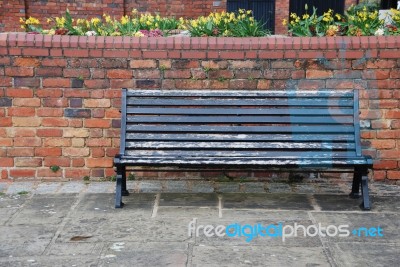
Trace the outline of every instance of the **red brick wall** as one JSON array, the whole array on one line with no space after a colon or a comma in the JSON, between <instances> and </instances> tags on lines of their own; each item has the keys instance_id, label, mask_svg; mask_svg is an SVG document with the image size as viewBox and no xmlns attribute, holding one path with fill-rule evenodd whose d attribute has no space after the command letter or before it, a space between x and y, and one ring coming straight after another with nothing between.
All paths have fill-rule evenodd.
<instances>
[{"instance_id":1,"label":"red brick wall","mask_svg":"<svg viewBox=\"0 0 400 267\"><path fill-rule=\"evenodd\" d=\"M121 87L140 88L183 89L208 88L217 89L282 90L295 88L303 90L325 88L359 90L361 98L362 140L364 152L373 156L375 160L373 179L400 179L400 50L400 37L278 38L158 38L50 36L19 34L0 34L0 176L4 179L14 179L34 176L46 179L81 179L85 176L100 177L113 175L112 158L118 151L120 116L119 112ZM61 166L60 170L54 173L48 168L53 165Z\"/></svg>"}]
</instances>

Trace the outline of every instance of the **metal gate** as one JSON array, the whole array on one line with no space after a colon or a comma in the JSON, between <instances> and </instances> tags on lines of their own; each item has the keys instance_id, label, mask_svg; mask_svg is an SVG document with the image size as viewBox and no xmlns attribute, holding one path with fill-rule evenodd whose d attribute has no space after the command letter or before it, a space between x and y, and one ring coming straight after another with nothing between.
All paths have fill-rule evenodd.
<instances>
[{"instance_id":1,"label":"metal gate","mask_svg":"<svg viewBox=\"0 0 400 267\"><path fill-rule=\"evenodd\" d=\"M238 11L240 9L252 10L254 18L259 21L263 24L265 29L269 29L274 34L275 8L275 0L227 0L227 11L230 12Z\"/></svg>"},{"instance_id":2,"label":"metal gate","mask_svg":"<svg viewBox=\"0 0 400 267\"><path fill-rule=\"evenodd\" d=\"M313 10L313 6L317 8L317 15L321 15L325 12L331 9L336 13L343 14L344 12L345 0L331 0L327 1L327 0L323 1L319 0L290 0L290 13L295 13L299 15L305 14L305 4L309 5L308 6L308 14L312 14Z\"/></svg>"}]
</instances>

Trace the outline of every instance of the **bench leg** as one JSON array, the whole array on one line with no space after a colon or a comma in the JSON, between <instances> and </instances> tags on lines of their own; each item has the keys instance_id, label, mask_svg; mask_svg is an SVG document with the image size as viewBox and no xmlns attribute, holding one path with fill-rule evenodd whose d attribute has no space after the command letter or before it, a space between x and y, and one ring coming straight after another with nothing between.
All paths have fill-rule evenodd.
<instances>
[{"instance_id":1,"label":"bench leg","mask_svg":"<svg viewBox=\"0 0 400 267\"><path fill-rule=\"evenodd\" d=\"M352 185L352 189L350 195L349 193L350 198L356 199L357 198L361 197L360 190L361 177L362 177L361 173L356 169L354 173Z\"/></svg>"},{"instance_id":2,"label":"bench leg","mask_svg":"<svg viewBox=\"0 0 400 267\"><path fill-rule=\"evenodd\" d=\"M368 178L367 175L363 175L362 178L362 182L361 180L362 185L361 190L362 188L362 193L363 201L361 205L361 208L364 210L370 210L371 208L369 196L368 182Z\"/></svg>"},{"instance_id":3,"label":"bench leg","mask_svg":"<svg viewBox=\"0 0 400 267\"><path fill-rule=\"evenodd\" d=\"M126 169L124 165L122 168L121 166L122 180L122 196L129 196L129 191L127 190L127 186Z\"/></svg>"},{"instance_id":4,"label":"bench leg","mask_svg":"<svg viewBox=\"0 0 400 267\"><path fill-rule=\"evenodd\" d=\"M122 208L124 204L122 201L122 176L121 174L117 174L116 181L115 206L115 208Z\"/></svg>"}]
</instances>

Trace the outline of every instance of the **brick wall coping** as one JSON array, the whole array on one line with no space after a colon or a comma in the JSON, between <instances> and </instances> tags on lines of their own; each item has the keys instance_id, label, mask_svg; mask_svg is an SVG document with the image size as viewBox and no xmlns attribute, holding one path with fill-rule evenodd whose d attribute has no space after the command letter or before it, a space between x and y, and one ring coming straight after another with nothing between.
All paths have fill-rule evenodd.
<instances>
[{"instance_id":1,"label":"brick wall coping","mask_svg":"<svg viewBox=\"0 0 400 267\"><path fill-rule=\"evenodd\" d=\"M75 48L98 49L140 49L163 50L167 49L196 50L290 50L312 50L335 49L344 50L375 49L391 49L400 47L400 36L374 36L352 37L343 36L337 37L288 37L282 36L260 37L234 38L236 37L184 37L180 36L172 37L115 37L93 36L70 36L31 34L22 33L0 33L0 47L24 47L47 48ZM391 51L394 57L400 57Z\"/></svg>"}]
</instances>

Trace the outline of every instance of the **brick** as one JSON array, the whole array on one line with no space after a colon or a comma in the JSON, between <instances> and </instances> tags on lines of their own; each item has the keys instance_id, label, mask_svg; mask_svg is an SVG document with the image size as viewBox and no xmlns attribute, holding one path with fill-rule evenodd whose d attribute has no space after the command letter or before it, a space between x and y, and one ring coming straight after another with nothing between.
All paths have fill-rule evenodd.
<instances>
[{"instance_id":1,"label":"brick","mask_svg":"<svg viewBox=\"0 0 400 267\"><path fill-rule=\"evenodd\" d=\"M15 137L14 140L14 146L17 147L38 147L42 145L42 143L41 138L35 137Z\"/></svg>"},{"instance_id":2,"label":"brick","mask_svg":"<svg viewBox=\"0 0 400 267\"><path fill-rule=\"evenodd\" d=\"M157 63L156 60L146 59L148 60L131 60L130 63L130 68L136 69L138 68L142 69L143 68L155 68L157 67Z\"/></svg>"},{"instance_id":3,"label":"brick","mask_svg":"<svg viewBox=\"0 0 400 267\"><path fill-rule=\"evenodd\" d=\"M133 74L131 70L115 69L113 70L108 70L107 73L107 78L116 79L129 79L133 77Z\"/></svg>"},{"instance_id":4,"label":"brick","mask_svg":"<svg viewBox=\"0 0 400 267\"><path fill-rule=\"evenodd\" d=\"M35 109L31 107L11 107L7 109L8 115L8 116L19 117L34 117L35 115Z\"/></svg>"},{"instance_id":5,"label":"brick","mask_svg":"<svg viewBox=\"0 0 400 267\"><path fill-rule=\"evenodd\" d=\"M63 130L61 129L52 128L48 128L46 129L37 129L37 136L40 137L59 137L63 136Z\"/></svg>"},{"instance_id":6,"label":"brick","mask_svg":"<svg viewBox=\"0 0 400 267\"><path fill-rule=\"evenodd\" d=\"M36 170L34 169L27 169L23 168L25 169L11 169L10 172L10 177L15 178L35 178Z\"/></svg>"},{"instance_id":7,"label":"brick","mask_svg":"<svg viewBox=\"0 0 400 267\"><path fill-rule=\"evenodd\" d=\"M37 116L42 117L59 117L63 116L63 110L59 108L38 108L37 111Z\"/></svg>"},{"instance_id":8,"label":"brick","mask_svg":"<svg viewBox=\"0 0 400 267\"><path fill-rule=\"evenodd\" d=\"M111 167L113 166L113 162L112 158L89 158L87 159L86 160L86 166L90 168L107 167Z\"/></svg>"},{"instance_id":9,"label":"brick","mask_svg":"<svg viewBox=\"0 0 400 267\"><path fill-rule=\"evenodd\" d=\"M66 128L68 129L64 129L64 137L88 137L89 135L89 130L87 129L76 129Z\"/></svg>"},{"instance_id":10,"label":"brick","mask_svg":"<svg viewBox=\"0 0 400 267\"><path fill-rule=\"evenodd\" d=\"M24 117L13 117L12 119L12 123L14 127L35 127L40 126L41 122L41 120L40 118Z\"/></svg>"},{"instance_id":11,"label":"brick","mask_svg":"<svg viewBox=\"0 0 400 267\"><path fill-rule=\"evenodd\" d=\"M111 125L111 121L106 119L88 119L84 121L85 127L92 128L109 128Z\"/></svg>"},{"instance_id":12,"label":"brick","mask_svg":"<svg viewBox=\"0 0 400 267\"><path fill-rule=\"evenodd\" d=\"M150 79L138 79L134 82L136 83L136 88L147 89L160 88L161 86L161 82L160 80Z\"/></svg>"},{"instance_id":13,"label":"brick","mask_svg":"<svg viewBox=\"0 0 400 267\"><path fill-rule=\"evenodd\" d=\"M35 148L35 156L41 157L50 156L61 156L62 151L61 148L57 147L38 147L40 148Z\"/></svg>"},{"instance_id":14,"label":"brick","mask_svg":"<svg viewBox=\"0 0 400 267\"><path fill-rule=\"evenodd\" d=\"M325 88L325 81L321 80L300 80L298 83L298 88L301 89L316 89Z\"/></svg>"},{"instance_id":15,"label":"brick","mask_svg":"<svg viewBox=\"0 0 400 267\"><path fill-rule=\"evenodd\" d=\"M20 157L18 157L14 159L15 163L15 167L38 167L42 166L42 159L40 158L33 158L27 157L29 158Z\"/></svg>"},{"instance_id":16,"label":"brick","mask_svg":"<svg viewBox=\"0 0 400 267\"><path fill-rule=\"evenodd\" d=\"M40 79L38 78L20 78L16 77L18 78L14 78L14 87L31 87L36 88L40 86Z\"/></svg>"},{"instance_id":17,"label":"brick","mask_svg":"<svg viewBox=\"0 0 400 267\"><path fill-rule=\"evenodd\" d=\"M331 78L333 77L333 73L332 71L320 70L306 70L306 78L309 79L322 79Z\"/></svg>"},{"instance_id":18,"label":"brick","mask_svg":"<svg viewBox=\"0 0 400 267\"><path fill-rule=\"evenodd\" d=\"M72 158L71 161L72 161L71 166L74 167L83 167L85 164L85 160L82 158Z\"/></svg>"},{"instance_id":19,"label":"brick","mask_svg":"<svg viewBox=\"0 0 400 267\"><path fill-rule=\"evenodd\" d=\"M13 137L32 137L36 136L36 129L34 128L22 128L15 127L7 129L7 132L8 136Z\"/></svg>"},{"instance_id":20,"label":"brick","mask_svg":"<svg viewBox=\"0 0 400 267\"><path fill-rule=\"evenodd\" d=\"M391 149L396 147L396 143L395 140L370 140L371 146L375 148L380 150L383 149Z\"/></svg>"},{"instance_id":21,"label":"brick","mask_svg":"<svg viewBox=\"0 0 400 267\"><path fill-rule=\"evenodd\" d=\"M62 76L66 78L78 78L80 77L85 78L89 78L90 76L90 70L88 69L80 68L72 69L68 68L63 70L63 74Z\"/></svg>"},{"instance_id":22,"label":"brick","mask_svg":"<svg viewBox=\"0 0 400 267\"><path fill-rule=\"evenodd\" d=\"M12 78L10 77L0 77L0 87L11 87L12 85ZM0 71L0 74L1 75L4 75L2 74L1 73Z\"/></svg>"},{"instance_id":23,"label":"brick","mask_svg":"<svg viewBox=\"0 0 400 267\"><path fill-rule=\"evenodd\" d=\"M7 148L7 156L10 157L33 157L34 155L34 148L32 147L20 147L16 148Z\"/></svg>"},{"instance_id":24,"label":"brick","mask_svg":"<svg viewBox=\"0 0 400 267\"><path fill-rule=\"evenodd\" d=\"M366 67L369 69L378 68L389 69L396 68L396 60L375 59L374 59L371 59L367 61L367 63Z\"/></svg>"},{"instance_id":25,"label":"brick","mask_svg":"<svg viewBox=\"0 0 400 267\"><path fill-rule=\"evenodd\" d=\"M224 69L228 68L228 61L224 60L218 60L220 61L214 60L209 60L207 61L201 61L201 67L204 69ZM242 63L243 62L253 62L251 61L230 61L231 68L242 68L240 67ZM253 65L255 64L252 64L248 63L248 64ZM238 67L233 67L234 65ZM251 68L253 68L252 66ZM235 63L232 63L233 62Z\"/></svg>"},{"instance_id":26,"label":"brick","mask_svg":"<svg viewBox=\"0 0 400 267\"><path fill-rule=\"evenodd\" d=\"M45 57L49 56L49 49L43 48L26 48L24 49L23 50L23 55L26 56L41 56Z\"/></svg>"},{"instance_id":27,"label":"brick","mask_svg":"<svg viewBox=\"0 0 400 267\"><path fill-rule=\"evenodd\" d=\"M43 163L44 166L49 167L53 166L66 167L70 167L71 163L71 159L66 157L45 157Z\"/></svg>"},{"instance_id":28,"label":"brick","mask_svg":"<svg viewBox=\"0 0 400 267\"><path fill-rule=\"evenodd\" d=\"M15 98L13 99L14 103L14 106L29 107L40 107L41 103L41 100L38 98ZM1 100L3 99L0 99L0 107L1 105ZM6 97L5 99L7 99Z\"/></svg>"},{"instance_id":29,"label":"brick","mask_svg":"<svg viewBox=\"0 0 400 267\"><path fill-rule=\"evenodd\" d=\"M68 126L68 120L64 118L56 118L50 117L52 118L43 118L42 121L42 126L53 127L64 127Z\"/></svg>"},{"instance_id":30,"label":"brick","mask_svg":"<svg viewBox=\"0 0 400 267\"><path fill-rule=\"evenodd\" d=\"M400 157L400 150L382 150L380 151L379 152L380 158L387 159L399 159Z\"/></svg>"},{"instance_id":31,"label":"brick","mask_svg":"<svg viewBox=\"0 0 400 267\"><path fill-rule=\"evenodd\" d=\"M110 83L109 82L108 80L96 79L92 79L94 80L85 80L84 83L85 86L90 89L100 89L109 88Z\"/></svg>"},{"instance_id":32,"label":"brick","mask_svg":"<svg viewBox=\"0 0 400 267\"><path fill-rule=\"evenodd\" d=\"M63 88L67 88L70 87L70 79L64 78L43 78L43 87Z\"/></svg>"},{"instance_id":33,"label":"brick","mask_svg":"<svg viewBox=\"0 0 400 267\"><path fill-rule=\"evenodd\" d=\"M377 79L375 80L388 79L390 76L390 70L375 69L373 70L364 70L362 73L362 78L365 79Z\"/></svg>"},{"instance_id":34,"label":"brick","mask_svg":"<svg viewBox=\"0 0 400 267\"><path fill-rule=\"evenodd\" d=\"M229 70L210 70L208 73L208 77L211 79L216 79L223 78L230 79L234 77L233 71Z\"/></svg>"},{"instance_id":35,"label":"brick","mask_svg":"<svg viewBox=\"0 0 400 267\"><path fill-rule=\"evenodd\" d=\"M85 99L83 103L85 107L90 108L98 108L100 107L107 108L111 106L111 101L108 99Z\"/></svg>"},{"instance_id":36,"label":"brick","mask_svg":"<svg viewBox=\"0 0 400 267\"><path fill-rule=\"evenodd\" d=\"M251 89L256 89L257 87L257 82L258 81L254 80L236 79L234 80L230 80L229 83L229 88L232 89L244 89L242 88Z\"/></svg>"},{"instance_id":37,"label":"brick","mask_svg":"<svg viewBox=\"0 0 400 267\"><path fill-rule=\"evenodd\" d=\"M186 79L191 77L191 71L188 69L184 70L168 70L164 71L164 78L173 78Z\"/></svg>"},{"instance_id":38,"label":"brick","mask_svg":"<svg viewBox=\"0 0 400 267\"><path fill-rule=\"evenodd\" d=\"M13 146L13 139L11 138L0 138L0 147L9 147Z\"/></svg>"},{"instance_id":39,"label":"brick","mask_svg":"<svg viewBox=\"0 0 400 267\"><path fill-rule=\"evenodd\" d=\"M91 110L89 109L82 109L76 108L74 109L68 108L64 110L64 115L65 117L80 118L90 118L91 116Z\"/></svg>"},{"instance_id":40,"label":"brick","mask_svg":"<svg viewBox=\"0 0 400 267\"><path fill-rule=\"evenodd\" d=\"M33 68L21 67L6 67L5 70L5 74L6 76L19 77L30 77L34 76L34 70Z\"/></svg>"},{"instance_id":41,"label":"brick","mask_svg":"<svg viewBox=\"0 0 400 267\"><path fill-rule=\"evenodd\" d=\"M41 168L37 169L37 175L35 175L39 178L46 177L62 177L62 171L61 169L56 172L52 171L49 167L45 168Z\"/></svg>"},{"instance_id":42,"label":"brick","mask_svg":"<svg viewBox=\"0 0 400 267\"><path fill-rule=\"evenodd\" d=\"M0 99L0 107L11 107L12 105L12 100L11 98L3 97L1 98Z\"/></svg>"},{"instance_id":43,"label":"brick","mask_svg":"<svg viewBox=\"0 0 400 267\"><path fill-rule=\"evenodd\" d=\"M371 122L371 128L374 129L387 129L391 127L391 121L389 120L375 120Z\"/></svg>"},{"instance_id":44,"label":"brick","mask_svg":"<svg viewBox=\"0 0 400 267\"><path fill-rule=\"evenodd\" d=\"M63 90L62 89L50 88L46 88L44 89L37 89L36 92L36 96L40 97L41 98L61 98L63 94Z\"/></svg>"},{"instance_id":45,"label":"brick","mask_svg":"<svg viewBox=\"0 0 400 267\"><path fill-rule=\"evenodd\" d=\"M12 97L27 98L32 98L33 96L33 90L31 89L25 89L17 88L19 89L11 88L7 88L6 91L6 96Z\"/></svg>"},{"instance_id":46,"label":"brick","mask_svg":"<svg viewBox=\"0 0 400 267\"><path fill-rule=\"evenodd\" d=\"M113 144L111 144L111 139L109 138L89 138L91 139L87 139L86 144L89 147L109 147Z\"/></svg>"},{"instance_id":47,"label":"brick","mask_svg":"<svg viewBox=\"0 0 400 267\"><path fill-rule=\"evenodd\" d=\"M45 98L41 101L43 102L43 107L67 107L68 105L68 100L65 98Z\"/></svg>"},{"instance_id":48,"label":"brick","mask_svg":"<svg viewBox=\"0 0 400 267\"><path fill-rule=\"evenodd\" d=\"M200 65L198 60L195 60L184 59L180 60L173 60L171 64L171 67L174 69L188 69L199 68Z\"/></svg>"},{"instance_id":49,"label":"brick","mask_svg":"<svg viewBox=\"0 0 400 267\"><path fill-rule=\"evenodd\" d=\"M290 79L292 72L291 70L285 69L273 69L271 70L266 70L263 75L265 79L274 79L272 80L281 79Z\"/></svg>"},{"instance_id":50,"label":"brick","mask_svg":"<svg viewBox=\"0 0 400 267\"><path fill-rule=\"evenodd\" d=\"M400 171L387 171L387 178L390 179L399 180L400 178Z\"/></svg>"},{"instance_id":51,"label":"brick","mask_svg":"<svg viewBox=\"0 0 400 267\"><path fill-rule=\"evenodd\" d=\"M97 147L91 149L91 154L93 158L98 158L103 157L105 156L105 152L104 148L97 148L99 147L95 148ZM115 157L115 154L114 155Z\"/></svg>"},{"instance_id":52,"label":"brick","mask_svg":"<svg viewBox=\"0 0 400 267\"><path fill-rule=\"evenodd\" d=\"M2 118L0 121L0 127L8 127L13 125L12 120L12 118Z\"/></svg>"},{"instance_id":53,"label":"brick","mask_svg":"<svg viewBox=\"0 0 400 267\"><path fill-rule=\"evenodd\" d=\"M72 57L76 58L83 57L88 57L89 55L89 50L81 49L64 49L64 56L67 57Z\"/></svg>"},{"instance_id":54,"label":"brick","mask_svg":"<svg viewBox=\"0 0 400 267\"><path fill-rule=\"evenodd\" d=\"M81 180L86 176L90 176L90 170L88 169L66 169L65 172L65 178L77 179ZM72 166L75 167L83 167L84 165L80 166Z\"/></svg>"},{"instance_id":55,"label":"brick","mask_svg":"<svg viewBox=\"0 0 400 267\"><path fill-rule=\"evenodd\" d=\"M40 60L36 58L32 58L18 57L20 58L15 58L14 61L13 65L15 66L22 67L39 67L40 65Z\"/></svg>"},{"instance_id":56,"label":"brick","mask_svg":"<svg viewBox=\"0 0 400 267\"><path fill-rule=\"evenodd\" d=\"M59 58L55 58L45 57L41 62L42 66L59 67L66 67L67 65L67 60L65 59Z\"/></svg>"},{"instance_id":57,"label":"brick","mask_svg":"<svg viewBox=\"0 0 400 267\"><path fill-rule=\"evenodd\" d=\"M374 161L373 169L396 169L398 164L398 161L396 160L380 160L378 161Z\"/></svg>"},{"instance_id":58,"label":"brick","mask_svg":"<svg viewBox=\"0 0 400 267\"><path fill-rule=\"evenodd\" d=\"M47 77L61 77L63 73L62 68L58 67L48 67L46 68L37 68L36 71L36 76Z\"/></svg>"},{"instance_id":59,"label":"brick","mask_svg":"<svg viewBox=\"0 0 400 267\"><path fill-rule=\"evenodd\" d=\"M85 145L85 139L83 138L72 138L72 147L84 147Z\"/></svg>"},{"instance_id":60,"label":"brick","mask_svg":"<svg viewBox=\"0 0 400 267\"><path fill-rule=\"evenodd\" d=\"M71 87L74 88L83 88L83 83L85 82L81 79L80 79L75 78L71 79Z\"/></svg>"},{"instance_id":61,"label":"brick","mask_svg":"<svg viewBox=\"0 0 400 267\"><path fill-rule=\"evenodd\" d=\"M89 148L83 147L85 148L70 147L66 147L68 148L64 148L62 154L63 152L63 156L74 157L84 157L88 156L90 152Z\"/></svg>"},{"instance_id":62,"label":"brick","mask_svg":"<svg viewBox=\"0 0 400 267\"><path fill-rule=\"evenodd\" d=\"M400 110L388 110L386 113L385 118L388 119L400 119Z\"/></svg>"},{"instance_id":63,"label":"brick","mask_svg":"<svg viewBox=\"0 0 400 267\"><path fill-rule=\"evenodd\" d=\"M67 138L48 138L44 139L44 146L47 147L67 147L71 146L71 139ZM61 150L58 151L60 151L59 155L61 155ZM45 150L49 148L44 148ZM66 131L67 129L63 130Z\"/></svg>"},{"instance_id":64,"label":"brick","mask_svg":"<svg viewBox=\"0 0 400 267\"><path fill-rule=\"evenodd\" d=\"M382 131L377 131L377 138L380 139L393 139L400 138L400 130L380 130Z\"/></svg>"}]
</instances>

